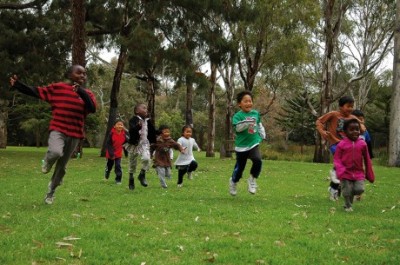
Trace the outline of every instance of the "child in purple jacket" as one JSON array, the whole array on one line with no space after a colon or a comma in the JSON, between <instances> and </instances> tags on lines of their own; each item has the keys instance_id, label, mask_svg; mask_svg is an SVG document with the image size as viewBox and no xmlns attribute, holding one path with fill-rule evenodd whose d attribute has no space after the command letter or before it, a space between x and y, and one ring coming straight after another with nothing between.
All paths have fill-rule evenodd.
<instances>
[{"instance_id":1,"label":"child in purple jacket","mask_svg":"<svg viewBox=\"0 0 400 265\"><path fill-rule=\"evenodd\" d=\"M350 119L345 121L343 127L346 137L338 143L334 157L334 164L336 171L336 173L341 183L342 194L345 200L345 211L349 212L353 211L352 206L355 195L361 195L364 191L364 183L365 179L372 183L374 182L375 178L371 160L366 142L361 137L360 139L361 127L360 122L356 119ZM365 164L365 172L364 170L364 166Z\"/></svg>"}]
</instances>

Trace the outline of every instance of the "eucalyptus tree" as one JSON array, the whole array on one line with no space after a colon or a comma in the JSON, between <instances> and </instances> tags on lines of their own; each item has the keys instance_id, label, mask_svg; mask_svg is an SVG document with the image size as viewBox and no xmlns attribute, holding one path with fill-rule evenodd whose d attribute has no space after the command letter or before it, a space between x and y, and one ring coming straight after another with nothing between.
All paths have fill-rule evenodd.
<instances>
[{"instance_id":1,"label":"eucalyptus tree","mask_svg":"<svg viewBox=\"0 0 400 265\"><path fill-rule=\"evenodd\" d=\"M390 123L389 154L389 158L388 165L393 166L400 167L400 103L399 105L400 99L400 0L396 0L396 16L394 32L394 59L393 67L394 65L393 73L393 87L391 101L391 112Z\"/></svg>"}]
</instances>

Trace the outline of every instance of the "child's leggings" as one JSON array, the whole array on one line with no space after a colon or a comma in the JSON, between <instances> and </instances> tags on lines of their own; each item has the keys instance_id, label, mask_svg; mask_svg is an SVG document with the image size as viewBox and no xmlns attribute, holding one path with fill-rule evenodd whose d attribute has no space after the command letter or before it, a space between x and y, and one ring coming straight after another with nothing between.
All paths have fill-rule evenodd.
<instances>
[{"instance_id":1,"label":"child's leggings","mask_svg":"<svg viewBox=\"0 0 400 265\"><path fill-rule=\"evenodd\" d=\"M238 182L241 178L247 162L247 159L249 159L253 162L251 169L250 168L250 173L254 178L258 178L261 172L262 164L261 156L259 148L259 146L258 145L253 148L247 151L243 152L236 152L236 162L234 170L232 176L232 180L234 183Z\"/></svg>"}]
</instances>

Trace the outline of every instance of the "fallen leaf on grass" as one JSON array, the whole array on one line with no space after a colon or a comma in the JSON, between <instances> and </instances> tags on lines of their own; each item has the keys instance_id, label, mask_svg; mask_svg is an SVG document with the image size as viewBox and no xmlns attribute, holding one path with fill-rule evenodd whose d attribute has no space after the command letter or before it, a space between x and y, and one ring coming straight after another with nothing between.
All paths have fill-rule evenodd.
<instances>
[{"instance_id":1,"label":"fallen leaf on grass","mask_svg":"<svg viewBox=\"0 0 400 265\"><path fill-rule=\"evenodd\" d=\"M256 264L265 264L265 261L263 260L256 260Z\"/></svg>"},{"instance_id":2,"label":"fallen leaf on grass","mask_svg":"<svg viewBox=\"0 0 400 265\"><path fill-rule=\"evenodd\" d=\"M179 245L177 246L179 250L183 252L184 251L184 247L181 245Z\"/></svg>"},{"instance_id":3,"label":"fallen leaf on grass","mask_svg":"<svg viewBox=\"0 0 400 265\"><path fill-rule=\"evenodd\" d=\"M69 241L78 240L82 238L79 238L71 236L66 236L68 237L64 237L63 240Z\"/></svg>"},{"instance_id":4,"label":"fallen leaf on grass","mask_svg":"<svg viewBox=\"0 0 400 265\"><path fill-rule=\"evenodd\" d=\"M141 262L141 264L139 265L146 265L146 262Z\"/></svg>"},{"instance_id":5,"label":"fallen leaf on grass","mask_svg":"<svg viewBox=\"0 0 400 265\"><path fill-rule=\"evenodd\" d=\"M73 244L64 242L56 242L56 245L59 247L73 247Z\"/></svg>"},{"instance_id":6,"label":"fallen leaf on grass","mask_svg":"<svg viewBox=\"0 0 400 265\"><path fill-rule=\"evenodd\" d=\"M277 240L277 241L274 242L274 244L280 247L283 247L287 245L282 241Z\"/></svg>"}]
</instances>

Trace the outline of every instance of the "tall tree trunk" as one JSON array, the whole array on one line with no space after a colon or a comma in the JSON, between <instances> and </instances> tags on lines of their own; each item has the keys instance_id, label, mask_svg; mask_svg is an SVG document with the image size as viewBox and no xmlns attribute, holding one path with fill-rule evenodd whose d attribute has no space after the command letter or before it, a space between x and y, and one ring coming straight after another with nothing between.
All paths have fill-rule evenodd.
<instances>
[{"instance_id":1,"label":"tall tree trunk","mask_svg":"<svg viewBox=\"0 0 400 265\"><path fill-rule=\"evenodd\" d=\"M393 90L391 100L391 112L389 132L389 158L388 162L389 166L400 167L400 103L399 105L400 99L400 0L396 0L396 20L394 36L394 47L393 80Z\"/></svg>"},{"instance_id":2,"label":"tall tree trunk","mask_svg":"<svg viewBox=\"0 0 400 265\"><path fill-rule=\"evenodd\" d=\"M86 65L85 53L86 51L86 45L85 38L86 40L85 21L85 15L86 11L84 1L82 0L71 0L72 20L72 64L78 64L84 66Z\"/></svg>"},{"instance_id":3,"label":"tall tree trunk","mask_svg":"<svg viewBox=\"0 0 400 265\"><path fill-rule=\"evenodd\" d=\"M108 119L106 132L103 141L101 152L101 156L104 157L106 152L106 145L109 134L111 130L115 123L117 115L118 109L118 98L120 87L121 80L124 68L127 58L127 48L122 45L120 51L118 59L117 66L115 70L113 81L110 97L110 106L109 115Z\"/></svg>"},{"instance_id":4,"label":"tall tree trunk","mask_svg":"<svg viewBox=\"0 0 400 265\"><path fill-rule=\"evenodd\" d=\"M0 148L6 148L7 144L7 131L8 111L8 101L0 98Z\"/></svg>"},{"instance_id":5,"label":"tall tree trunk","mask_svg":"<svg viewBox=\"0 0 400 265\"><path fill-rule=\"evenodd\" d=\"M214 149L215 139L215 117L216 109L215 94L216 76L217 70L217 66L215 63L211 63L211 73L210 80L211 84L209 94L209 112L208 127L207 140L207 144L206 157L215 157Z\"/></svg>"},{"instance_id":6,"label":"tall tree trunk","mask_svg":"<svg viewBox=\"0 0 400 265\"><path fill-rule=\"evenodd\" d=\"M349 3L346 1L340 2L335 9L335 0L324 0L323 5L324 19L325 23L324 27L325 37L325 48L323 60L321 96L320 101L320 106L319 117L330 111L331 104L333 100L332 92L333 88L334 60L334 52L341 29L342 19L348 7ZM318 135L316 141L313 161L326 163L329 162L330 155L327 143L323 138Z\"/></svg>"},{"instance_id":7,"label":"tall tree trunk","mask_svg":"<svg viewBox=\"0 0 400 265\"><path fill-rule=\"evenodd\" d=\"M156 118L155 113L155 103L156 87L155 76L154 78L153 73L150 73L147 79L147 105L150 114L150 118L153 123L155 123Z\"/></svg>"},{"instance_id":8,"label":"tall tree trunk","mask_svg":"<svg viewBox=\"0 0 400 265\"><path fill-rule=\"evenodd\" d=\"M193 81L192 74L194 73L187 73L186 76L186 100L185 119L185 124L193 127L193 111L192 113L193 105Z\"/></svg>"}]
</instances>

